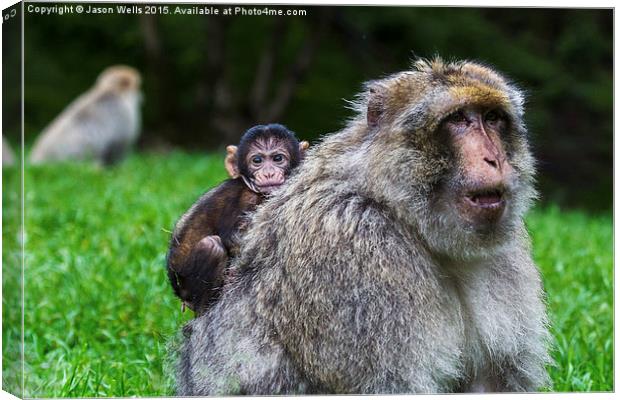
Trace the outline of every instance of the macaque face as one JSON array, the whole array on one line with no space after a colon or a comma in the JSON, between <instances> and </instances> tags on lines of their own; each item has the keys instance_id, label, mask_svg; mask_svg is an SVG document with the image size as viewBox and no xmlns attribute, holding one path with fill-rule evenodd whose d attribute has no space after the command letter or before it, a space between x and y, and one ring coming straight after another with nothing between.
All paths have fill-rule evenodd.
<instances>
[{"instance_id":1,"label":"macaque face","mask_svg":"<svg viewBox=\"0 0 620 400\"><path fill-rule=\"evenodd\" d=\"M257 139L250 147L245 159L246 165L252 180L258 190L262 193L268 194L283 184L290 169L290 154L284 142L278 138L271 137L263 139Z\"/></svg>"},{"instance_id":2,"label":"macaque face","mask_svg":"<svg viewBox=\"0 0 620 400\"><path fill-rule=\"evenodd\" d=\"M443 128L447 131L456 151L459 166L458 177L459 185L452 185L457 188L456 195L456 203L462 217L471 223L475 228L486 230L502 220L505 209L509 206L514 172L507 156L505 141L508 122L502 110L467 107L452 114L444 121Z\"/></svg>"}]
</instances>

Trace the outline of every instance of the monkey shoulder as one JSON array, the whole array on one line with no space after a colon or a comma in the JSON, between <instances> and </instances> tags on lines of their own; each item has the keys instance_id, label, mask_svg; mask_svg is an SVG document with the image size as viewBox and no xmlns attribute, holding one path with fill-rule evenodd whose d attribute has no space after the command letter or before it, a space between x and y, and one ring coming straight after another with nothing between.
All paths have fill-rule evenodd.
<instances>
[{"instance_id":1,"label":"monkey shoulder","mask_svg":"<svg viewBox=\"0 0 620 400\"><path fill-rule=\"evenodd\" d=\"M269 202L259 212L244 240L244 247L239 262L240 268L249 267L266 276L266 285L277 285L272 288L277 291L278 279L294 277L290 285L298 286L295 290L312 291L314 286L307 281L315 282L318 288L333 283L334 276L345 274L336 282L366 281L373 279L379 286L387 275L384 269L398 270L409 279L414 280L430 268L428 260L415 245L414 233L395 216L387 205L361 193L353 192L334 194L326 191L322 196L293 196L282 204L277 204L279 199ZM367 269L370 264L379 265L379 268ZM411 268L415 263L418 268ZM312 201L304 200L311 197Z\"/></svg>"},{"instance_id":2,"label":"monkey shoulder","mask_svg":"<svg viewBox=\"0 0 620 400\"><path fill-rule=\"evenodd\" d=\"M380 240L380 237L387 238L388 236L405 240L407 235L406 230L394 214L389 206L364 194L352 191L335 194L327 194L314 204L307 204L308 212L300 214L313 217L305 219L309 227L307 233L309 237L315 236L318 231L327 241L321 245L337 244L362 242Z\"/></svg>"},{"instance_id":3,"label":"monkey shoulder","mask_svg":"<svg viewBox=\"0 0 620 400\"><path fill-rule=\"evenodd\" d=\"M103 127L103 122L109 119L124 118L124 111L117 95L107 92L95 93L85 93L83 97L79 98L74 107L69 106L75 110L73 123L90 128L96 125L99 130ZM118 124L108 124L113 134ZM92 134L93 129L88 129L83 133L88 134Z\"/></svg>"},{"instance_id":4,"label":"monkey shoulder","mask_svg":"<svg viewBox=\"0 0 620 400\"><path fill-rule=\"evenodd\" d=\"M207 235L231 236L238 227L241 218L253 209L260 200L258 195L248 190L242 180L238 178L227 180L206 192L184 213L177 223L173 234L172 247L186 244L191 245Z\"/></svg>"},{"instance_id":5,"label":"monkey shoulder","mask_svg":"<svg viewBox=\"0 0 620 400\"><path fill-rule=\"evenodd\" d=\"M212 200L206 202L203 211L208 213L210 212L216 217L226 219L237 219L250 212L254 211L256 207L262 200L262 196L248 189L241 178L227 180L214 189Z\"/></svg>"}]
</instances>

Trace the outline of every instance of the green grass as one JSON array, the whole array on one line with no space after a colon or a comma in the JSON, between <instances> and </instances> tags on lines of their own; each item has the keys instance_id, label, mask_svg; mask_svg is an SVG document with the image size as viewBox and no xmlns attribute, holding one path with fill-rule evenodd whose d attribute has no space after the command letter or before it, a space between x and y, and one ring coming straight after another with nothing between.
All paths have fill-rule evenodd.
<instances>
[{"instance_id":1,"label":"green grass","mask_svg":"<svg viewBox=\"0 0 620 400\"><path fill-rule=\"evenodd\" d=\"M25 271L25 397L159 396L173 394L172 351L180 326L191 317L190 312L182 314L165 276L164 261L170 232L176 220L204 190L226 178L222 157L174 153L169 156L135 155L116 168L105 170L82 164L71 164L25 169L26 266ZM613 389L612 294L612 220L610 215L596 216L547 208L533 211L527 220L534 241L535 257L542 270L547 291L556 366L549 367L556 391L604 391ZM18 384L21 379L20 348L20 273L18 244L19 200L19 175L16 169L4 169L3 174L3 388L19 394Z\"/></svg>"},{"instance_id":2,"label":"green grass","mask_svg":"<svg viewBox=\"0 0 620 400\"><path fill-rule=\"evenodd\" d=\"M533 211L528 219L528 225L534 244L534 257L541 269L546 290L551 329L555 341L552 356L558 366L548 369L552 378L554 391L613 391L613 227L611 215L590 216L577 212L564 212L555 207Z\"/></svg>"}]
</instances>

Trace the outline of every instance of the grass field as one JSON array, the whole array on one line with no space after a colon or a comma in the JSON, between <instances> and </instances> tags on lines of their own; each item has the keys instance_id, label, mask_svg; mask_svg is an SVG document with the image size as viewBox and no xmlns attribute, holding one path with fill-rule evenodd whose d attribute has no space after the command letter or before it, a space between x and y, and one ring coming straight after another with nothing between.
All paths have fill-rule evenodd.
<instances>
[{"instance_id":1,"label":"grass field","mask_svg":"<svg viewBox=\"0 0 620 400\"><path fill-rule=\"evenodd\" d=\"M25 332L25 393L18 389L22 368L20 361L20 257L18 249L19 193L19 175L16 169L4 169L3 178L3 389L29 397L159 396L173 394L173 374L170 370L171 348L180 327L190 316L189 312L182 314L166 280L164 262L170 231L176 220L204 190L225 178L222 158L174 153L168 156L135 155L118 167L106 171L87 165L63 165L26 169L25 174ZM553 355L556 365L549 367L555 391L608 391L613 389L613 278L612 219L610 214L594 216L575 211L564 212L554 207L534 210L527 218L534 244L535 257L542 270L548 301L554 344Z\"/></svg>"}]
</instances>

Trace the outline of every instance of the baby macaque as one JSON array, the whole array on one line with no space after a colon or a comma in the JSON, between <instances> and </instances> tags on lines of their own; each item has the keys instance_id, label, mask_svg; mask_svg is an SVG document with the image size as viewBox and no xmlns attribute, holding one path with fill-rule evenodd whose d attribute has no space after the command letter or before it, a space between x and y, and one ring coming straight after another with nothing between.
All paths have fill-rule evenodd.
<instances>
[{"instance_id":1,"label":"baby macaque","mask_svg":"<svg viewBox=\"0 0 620 400\"><path fill-rule=\"evenodd\" d=\"M299 142L293 133L282 125L276 124L254 126L243 135L238 146L228 146L225 166L231 178L201 196L179 220L173 233L167 258L168 276L176 295L182 300L183 304L199 315L218 297L220 288L225 280L229 258L235 255L238 250L237 240L240 232L247 228L248 216L265 198L284 183L294 168L298 166L309 144L305 141Z\"/></svg>"}]
</instances>

